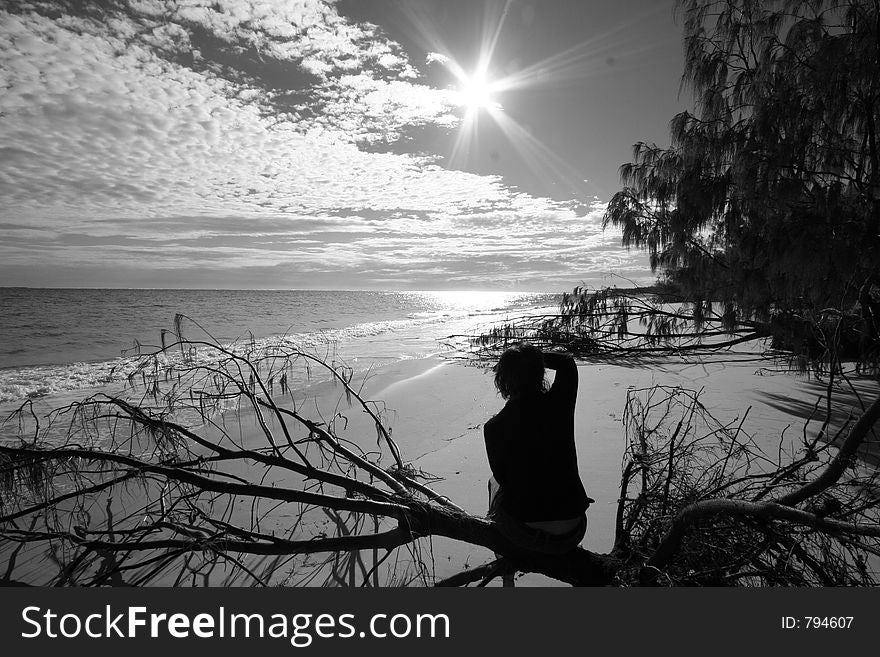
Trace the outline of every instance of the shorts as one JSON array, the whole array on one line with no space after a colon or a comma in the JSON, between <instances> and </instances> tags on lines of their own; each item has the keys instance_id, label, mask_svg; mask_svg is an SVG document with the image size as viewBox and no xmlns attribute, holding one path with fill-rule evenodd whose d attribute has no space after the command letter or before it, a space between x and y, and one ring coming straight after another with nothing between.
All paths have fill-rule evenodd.
<instances>
[{"instance_id":1,"label":"shorts","mask_svg":"<svg viewBox=\"0 0 880 657\"><path fill-rule=\"evenodd\" d=\"M502 534L516 546L525 550L547 554L564 554L576 549L584 538L587 526L587 521L585 513L578 518L578 523L571 531L561 534L553 534L531 527L507 513L503 507L503 491L493 477L488 483L489 495L489 510L487 517L495 522Z\"/></svg>"}]
</instances>

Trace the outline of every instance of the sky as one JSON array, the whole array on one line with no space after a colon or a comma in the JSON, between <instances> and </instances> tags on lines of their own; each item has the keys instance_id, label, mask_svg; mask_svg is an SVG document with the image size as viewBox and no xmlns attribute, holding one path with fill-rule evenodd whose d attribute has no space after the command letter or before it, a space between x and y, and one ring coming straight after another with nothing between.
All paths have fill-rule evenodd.
<instances>
[{"instance_id":1,"label":"sky","mask_svg":"<svg viewBox=\"0 0 880 657\"><path fill-rule=\"evenodd\" d=\"M601 228L605 205L619 187L618 170L639 140L667 146L669 119L690 105L678 89L682 66L681 26L676 23L671 0L10 0L0 8L0 286L322 289L440 289L566 291L576 287L651 281L646 254L621 248L617 232Z\"/></svg>"}]
</instances>

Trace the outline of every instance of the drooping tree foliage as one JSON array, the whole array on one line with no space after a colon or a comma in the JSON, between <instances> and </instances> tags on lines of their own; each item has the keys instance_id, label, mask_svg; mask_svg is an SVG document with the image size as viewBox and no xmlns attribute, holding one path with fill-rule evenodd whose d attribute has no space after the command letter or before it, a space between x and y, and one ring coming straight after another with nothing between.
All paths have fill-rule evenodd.
<instances>
[{"instance_id":1,"label":"drooping tree foliage","mask_svg":"<svg viewBox=\"0 0 880 657\"><path fill-rule=\"evenodd\" d=\"M646 250L659 285L647 291L578 288L564 298L558 315L535 322L517 322L482 337L481 346L501 346L518 337L567 346L581 355L637 354L716 349L726 333L730 343L764 337L818 370L835 371L841 359L851 359L876 372L880 363L880 197L880 6L872 0L680 0L677 9L684 26L685 60L682 88L694 94L694 108L671 119L671 145L666 148L641 142L634 146L633 161L621 167L622 189L611 198L603 224L620 229L624 246Z\"/></svg>"},{"instance_id":2,"label":"drooping tree foliage","mask_svg":"<svg viewBox=\"0 0 880 657\"><path fill-rule=\"evenodd\" d=\"M670 148L641 143L635 145L633 161L620 169L624 188L611 199L604 224L621 228L624 245L648 250L652 268L702 312L713 309L731 324L744 320L764 323L780 345L821 358L832 333L850 354L876 364L880 306L880 145L877 132L880 121L880 6L873 0L682 0L678 6L685 28L685 67L682 85L694 93L695 109L672 118Z\"/></svg>"}]
</instances>

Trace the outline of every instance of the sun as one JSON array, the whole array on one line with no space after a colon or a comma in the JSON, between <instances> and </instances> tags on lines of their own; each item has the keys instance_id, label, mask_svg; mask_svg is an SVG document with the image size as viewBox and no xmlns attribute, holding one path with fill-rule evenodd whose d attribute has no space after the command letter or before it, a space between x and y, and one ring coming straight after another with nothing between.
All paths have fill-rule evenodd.
<instances>
[{"instance_id":1,"label":"sun","mask_svg":"<svg viewBox=\"0 0 880 657\"><path fill-rule=\"evenodd\" d=\"M474 112L482 110L490 110L500 108L499 104L494 100L492 94L495 89L493 83L488 80L485 73L478 72L470 76L462 76L461 83L458 91L461 104L470 112Z\"/></svg>"}]
</instances>

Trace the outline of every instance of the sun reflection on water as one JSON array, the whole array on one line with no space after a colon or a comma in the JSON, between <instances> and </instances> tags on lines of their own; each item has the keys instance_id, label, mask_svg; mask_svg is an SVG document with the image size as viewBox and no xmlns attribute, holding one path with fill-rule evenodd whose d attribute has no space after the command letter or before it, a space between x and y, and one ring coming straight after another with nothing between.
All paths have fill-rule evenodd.
<instances>
[{"instance_id":1,"label":"sun reflection on water","mask_svg":"<svg viewBox=\"0 0 880 657\"><path fill-rule=\"evenodd\" d=\"M424 296L425 301L440 308L452 311L485 312L507 307L520 298L535 295L520 292L449 290L447 291L422 291L415 293Z\"/></svg>"}]
</instances>

